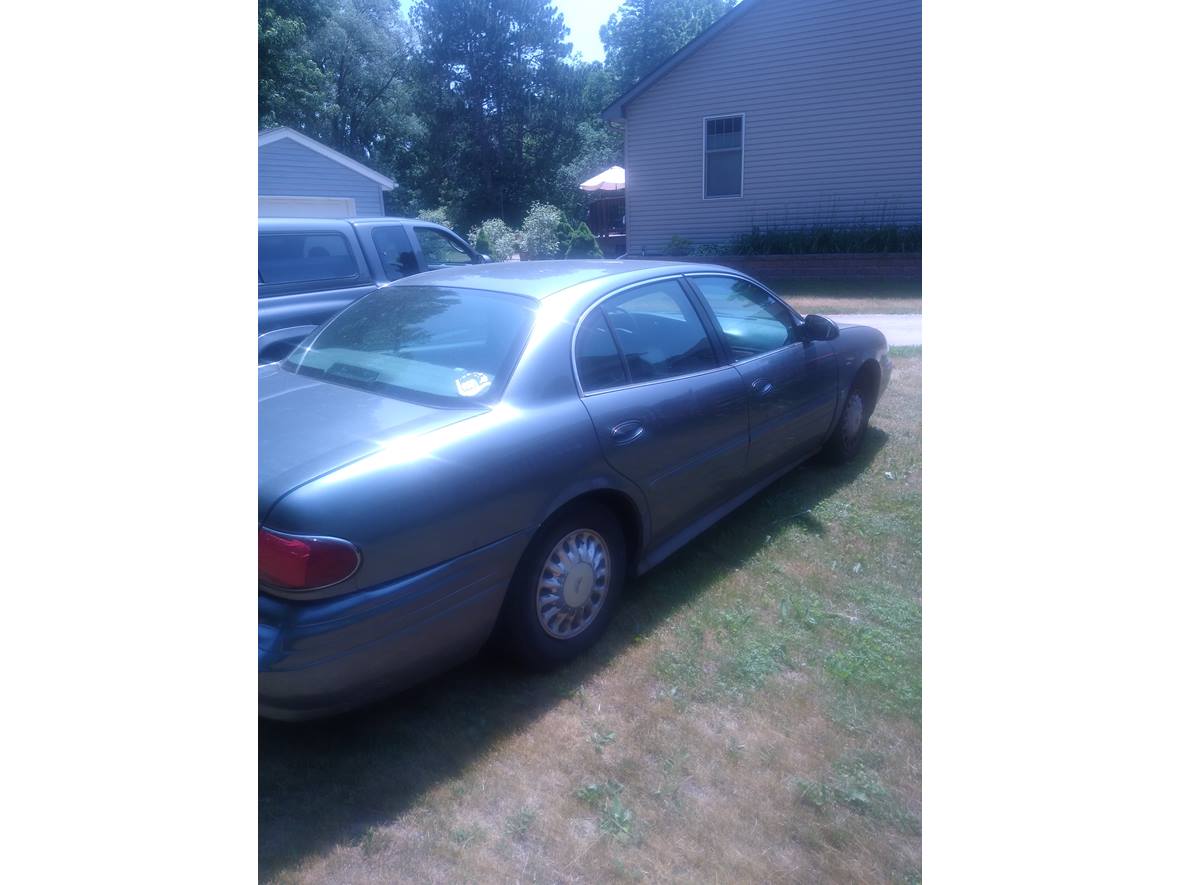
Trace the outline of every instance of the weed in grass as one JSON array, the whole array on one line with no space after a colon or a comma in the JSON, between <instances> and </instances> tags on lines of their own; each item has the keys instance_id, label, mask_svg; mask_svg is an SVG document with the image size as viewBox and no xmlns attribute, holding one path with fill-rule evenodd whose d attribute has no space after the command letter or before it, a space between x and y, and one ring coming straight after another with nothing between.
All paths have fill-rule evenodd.
<instances>
[{"instance_id":1,"label":"weed in grass","mask_svg":"<svg viewBox=\"0 0 1180 885\"><path fill-rule=\"evenodd\" d=\"M623 786L614 780L608 780L602 783L592 783L584 785L575 792L575 796L581 801L599 810L599 829L619 841L627 841L634 837L634 812L622 803Z\"/></svg>"},{"instance_id":2,"label":"weed in grass","mask_svg":"<svg viewBox=\"0 0 1180 885\"><path fill-rule=\"evenodd\" d=\"M602 753L605 747L613 743L616 739L616 733L612 731L604 731L596 729L591 732L589 739L594 746L597 753Z\"/></svg>"},{"instance_id":3,"label":"weed in grass","mask_svg":"<svg viewBox=\"0 0 1180 885\"><path fill-rule=\"evenodd\" d=\"M367 857L377 854L389 844L389 836L376 827L370 826L365 831L360 840L360 847L363 854Z\"/></svg>"},{"instance_id":4,"label":"weed in grass","mask_svg":"<svg viewBox=\"0 0 1180 885\"><path fill-rule=\"evenodd\" d=\"M473 826L469 828L457 828L451 832L451 840L462 849L474 844L477 844L483 841L484 833L479 826Z\"/></svg>"},{"instance_id":5,"label":"weed in grass","mask_svg":"<svg viewBox=\"0 0 1180 885\"><path fill-rule=\"evenodd\" d=\"M634 815L632 810L623 805L620 795L616 794L608 798L602 810L600 817L600 829L620 841L630 841L634 835Z\"/></svg>"},{"instance_id":6,"label":"weed in grass","mask_svg":"<svg viewBox=\"0 0 1180 885\"><path fill-rule=\"evenodd\" d=\"M509 838L518 839L525 835L537 817L537 812L533 809L525 807L510 815L505 824L505 833Z\"/></svg>"},{"instance_id":7,"label":"weed in grass","mask_svg":"<svg viewBox=\"0 0 1180 885\"><path fill-rule=\"evenodd\" d=\"M918 821L902 808L901 803L883 783L878 771L884 760L879 755L860 753L838 760L833 767L831 778L821 782L803 779L798 781L798 798L801 803L822 812L827 811L832 806L839 806L886 823L908 833L918 834L921 830Z\"/></svg>"}]
</instances>

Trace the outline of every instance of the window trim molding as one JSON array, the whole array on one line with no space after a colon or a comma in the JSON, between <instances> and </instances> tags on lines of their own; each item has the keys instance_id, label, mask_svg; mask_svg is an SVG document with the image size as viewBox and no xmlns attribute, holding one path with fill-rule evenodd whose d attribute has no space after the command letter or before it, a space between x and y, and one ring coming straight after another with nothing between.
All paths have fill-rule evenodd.
<instances>
[{"instance_id":1,"label":"window trim molding","mask_svg":"<svg viewBox=\"0 0 1180 885\"><path fill-rule=\"evenodd\" d=\"M719 200L740 199L744 197L744 169L746 125L746 116L745 112L735 113L714 114L702 117L701 143L702 149L702 167L701 188L702 200ZM707 123L712 120L732 118L737 117L741 119L742 136L741 143L741 164L739 176L739 194L735 194L708 196L707 191L707 160L708 156L707 141Z\"/></svg>"}]
</instances>

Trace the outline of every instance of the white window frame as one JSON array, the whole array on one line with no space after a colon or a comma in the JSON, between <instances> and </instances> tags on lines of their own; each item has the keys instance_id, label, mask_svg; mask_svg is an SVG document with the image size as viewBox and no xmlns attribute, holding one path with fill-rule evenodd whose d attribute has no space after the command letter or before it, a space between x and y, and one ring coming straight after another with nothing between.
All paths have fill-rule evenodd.
<instances>
[{"instance_id":1,"label":"white window frame","mask_svg":"<svg viewBox=\"0 0 1180 885\"><path fill-rule=\"evenodd\" d=\"M702 173L701 192L703 200L714 200L741 199L744 195L744 169L746 125L746 114L742 113L729 113L706 116L702 118ZM741 118L741 163L739 179L739 193L735 195L724 195L708 196L707 191L707 159L708 155L707 142L707 123L712 120L733 118L736 117Z\"/></svg>"}]
</instances>

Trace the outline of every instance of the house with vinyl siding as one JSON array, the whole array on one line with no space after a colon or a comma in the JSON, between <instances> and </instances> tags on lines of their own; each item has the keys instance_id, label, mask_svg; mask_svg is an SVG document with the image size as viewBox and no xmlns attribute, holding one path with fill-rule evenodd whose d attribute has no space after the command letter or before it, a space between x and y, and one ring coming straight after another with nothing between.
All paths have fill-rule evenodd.
<instances>
[{"instance_id":1,"label":"house with vinyl siding","mask_svg":"<svg viewBox=\"0 0 1180 885\"><path fill-rule=\"evenodd\" d=\"M602 117L625 127L627 254L663 255L674 236L699 245L725 246L733 236L759 228L921 223L921 0L743 0L700 36L663 63L605 110Z\"/></svg>"},{"instance_id":2,"label":"house with vinyl siding","mask_svg":"<svg viewBox=\"0 0 1180 885\"><path fill-rule=\"evenodd\" d=\"M280 127L259 132L258 187L260 217L369 217L385 215L383 193L398 186L393 180L300 132L287 127Z\"/></svg>"}]
</instances>

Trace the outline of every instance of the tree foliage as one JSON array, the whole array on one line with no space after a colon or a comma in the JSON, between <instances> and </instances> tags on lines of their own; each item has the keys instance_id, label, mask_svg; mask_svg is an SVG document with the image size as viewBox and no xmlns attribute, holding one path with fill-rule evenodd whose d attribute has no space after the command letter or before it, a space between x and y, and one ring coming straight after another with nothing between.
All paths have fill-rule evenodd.
<instances>
[{"instance_id":1,"label":"tree foliage","mask_svg":"<svg viewBox=\"0 0 1180 885\"><path fill-rule=\"evenodd\" d=\"M736 0L626 0L600 30L600 37L605 47L606 67L615 78L615 85L620 93L628 89L706 29L719 17L735 5Z\"/></svg>"}]
</instances>

